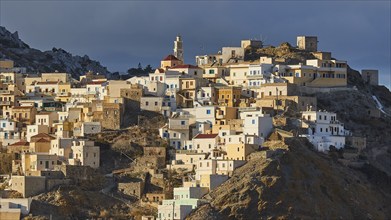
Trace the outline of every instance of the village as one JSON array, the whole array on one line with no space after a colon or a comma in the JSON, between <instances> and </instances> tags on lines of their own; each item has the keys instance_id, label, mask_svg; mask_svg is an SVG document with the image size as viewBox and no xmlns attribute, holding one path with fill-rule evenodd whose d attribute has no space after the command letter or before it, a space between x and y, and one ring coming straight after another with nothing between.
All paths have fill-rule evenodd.
<instances>
[{"instance_id":1,"label":"village","mask_svg":"<svg viewBox=\"0 0 391 220\"><path fill-rule=\"evenodd\" d=\"M163 125L154 128L160 137L142 146L142 157L121 153L132 160L126 167L106 169L105 177L114 179L113 184L103 188L100 193L109 194L114 190L138 201L141 207L149 207L157 211L154 215L143 215L142 220L185 219L188 214L202 204L207 203L206 194L228 180L236 169L244 165L254 152L262 152L263 158L270 158L276 152L263 145L271 136L279 138L292 137L306 138L313 146L313 150L325 154L332 151L337 152L344 148L342 162L348 164L357 162L359 153L366 148L366 138L349 131L336 113L318 108L316 94L334 91L349 91L358 89L348 85L348 61L333 59L331 52L318 51L318 38L314 36L297 36L295 51L308 54L309 58L302 62L288 59L263 56L248 60L248 53L264 47L262 40L242 40L239 46L224 47L215 54L195 56L195 65L187 64L184 59L184 44L179 34L174 41L173 53L164 57L155 71L143 76L133 76L125 80L114 80L98 73L88 72L76 80L68 73L28 73L24 67L15 67L13 60L0 60L0 141L2 149L1 160L9 159L11 167L2 167L2 188L7 195L18 193L18 198L3 196L0 200L0 216L16 219L29 214L32 197L71 184L93 179L93 174L102 170L102 160L116 160L106 156L95 141L111 132L123 131L131 127L143 128L143 119L157 115L163 117ZM361 70L361 77L369 85L379 85L379 74L377 70ZM368 110L367 116L378 118L385 113L375 95L377 105Z\"/></svg>"}]
</instances>

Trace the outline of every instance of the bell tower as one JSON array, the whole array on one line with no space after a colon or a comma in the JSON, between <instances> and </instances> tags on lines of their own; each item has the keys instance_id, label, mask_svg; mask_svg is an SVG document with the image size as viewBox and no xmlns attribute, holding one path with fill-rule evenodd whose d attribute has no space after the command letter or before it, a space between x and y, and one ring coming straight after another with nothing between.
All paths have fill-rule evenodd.
<instances>
[{"instance_id":1,"label":"bell tower","mask_svg":"<svg viewBox=\"0 0 391 220\"><path fill-rule=\"evenodd\" d=\"M176 36L176 40L174 42L174 56L183 62L184 61L183 56L183 44L181 36L179 34Z\"/></svg>"}]
</instances>

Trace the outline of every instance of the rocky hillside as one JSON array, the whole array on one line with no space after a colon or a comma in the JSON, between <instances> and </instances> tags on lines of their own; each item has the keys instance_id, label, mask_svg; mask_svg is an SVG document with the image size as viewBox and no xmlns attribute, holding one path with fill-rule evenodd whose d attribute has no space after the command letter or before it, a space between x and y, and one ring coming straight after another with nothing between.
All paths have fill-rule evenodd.
<instances>
[{"instance_id":1,"label":"rocky hillside","mask_svg":"<svg viewBox=\"0 0 391 220\"><path fill-rule=\"evenodd\" d=\"M347 129L353 132L354 136L366 137L367 143L367 148L362 152L361 157L369 162L371 166L372 166L391 177L391 136L388 134L391 134L391 93L385 86L369 86L358 83L356 85L361 88L357 90L332 92L328 93L319 93L316 95L318 100L318 108L337 113L338 117L344 124ZM373 97L376 96L379 101L383 106L383 112L380 117L375 117L369 113L374 111L378 111L377 104Z\"/></svg>"},{"instance_id":2,"label":"rocky hillside","mask_svg":"<svg viewBox=\"0 0 391 220\"><path fill-rule=\"evenodd\" d=\"M262 48L246 48L245 55L245 59L248 60L257 60L261 57L264 56L284 59L286 64L293 64L304 63L308 59L315 59L315 58L310 52L302 51L304 50L299 50L293 47L288 43L284 42L285 43L281 43L278 47L270 46Z\"/></svg>"},{"instance_id":3,"label":"rocky hillside","mask_svg":"<svg viewBox=\"0 0 391 220\"><path fill-rule=\"evenodd\" d=\"M283 153L271 159L265 159L254 156L248 163L234 171L233 177L211 192L205 197L212 202L202 206L191 214L187 219L289 219L293 218L302 219L387 219L391 214L391 200L390 183L382 190L368 180L367 176L360 172L343 166L331 157L310 150L310 145L305 139L291 139L285 144L281 142L268 144L273 148L281 148Z\"/></svg>"},{"instance_id":4,"label":"rocky hillside","mask_svg":"<svg viewBox=\"0 0 391 220\"><path fill-rule=\"evenodd\" d=\"M13 33L9 32L5 27L0 26L0 59L10 59L15 61L15 65L19 67L26 67L31 72L53 72L55 71L71 73L73 77L77 79L80 75L84 75L87 71L91 71L102 74L108 74L109 72L106 67L102 66L98 61L91 60L87 55L81 56L75 56L62 49L53 48L51 51L41 51L37 49L30 48L27 44L20 39L17 32Z\"/></svg>"}]
</instances>

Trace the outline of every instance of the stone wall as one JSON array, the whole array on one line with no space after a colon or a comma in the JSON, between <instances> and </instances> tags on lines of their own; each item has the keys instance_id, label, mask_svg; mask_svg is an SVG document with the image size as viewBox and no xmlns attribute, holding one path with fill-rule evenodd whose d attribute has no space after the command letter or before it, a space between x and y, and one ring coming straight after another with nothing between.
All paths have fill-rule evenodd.
<instances>
[{"instance_id":1,"label":"stone wall","mask_svg":"<svg viewBox=\"0 0 391 220\"><path fill-rule=\"evenodd\" d=\"M122 104L118 103L103 103L103 111L102 118L101 122L102 128L107 129L114 129L112 130L120 129L122 125L122 119L123 115L122 108Z\"/></svg>"},{"instance_id":2,"label":"stone wall","mask_svg":"<svg viewBox=\"0 0 391 220\"><path fill-rule=\"evenodd\" d=\"M346 145L353 148L358 149L358 151L361 151L366 148L366 138L364 137L359 137L347 136L346 139Z\"/></svg>"},{"instance_id":3,"label":"stone wall","mask_svg":"<svg viewBox=\"0 0 391 220\"><path fill-rule=\"evenodd\" d=\"M139 182L134 182L118 183L118 190L124 194L134 196L140 199L142 197L144 190L145 182L143 181L137 181Z\"/></svg>"},{"instance_id":4,"label":"stone wall","mask_svg":"<svg viewBox=\"0 0 391 220\"><path fill-rule=\"evenodd\" d=\"M25 197L30 197L36 195L40 193L45 192L46 186L46 179L45 177L35 176L12 176L11 181L12 182L11 189L16 191L20 193Z\"/></svg>"},{"instance_id":5,"label":"stone wall","mask_svg":"<svg viewBox=\"0 0 391 220\"><path fill-rule=\"evenodd\" d=\"M65 165L56 165L54 169L62 172L65 177L71 179L76 183L87 180L91 180L92 179L95 172L96 171L92 168L88 166L83 166Z\"/></svg>"},{"instance_id":6,"label":"stone wall","mask_svg":"<svg viewBox=\"0 0 391 220\"><path fill-rule=\"evenodd\" d=\"M166 162L165 157L149 156L143 156L137 160L137 165L140 166L147 168L165 168Z\"/></svg>"}]
</instances>

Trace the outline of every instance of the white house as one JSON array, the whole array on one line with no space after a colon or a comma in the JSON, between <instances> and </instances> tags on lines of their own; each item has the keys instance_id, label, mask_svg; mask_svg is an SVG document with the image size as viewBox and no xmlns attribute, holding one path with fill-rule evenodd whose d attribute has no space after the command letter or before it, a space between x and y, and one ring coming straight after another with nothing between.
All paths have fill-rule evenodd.
<instances>
[{"instance_id":1,"label":"white house","mask_svg":"<svg viewBox=\"0 0 391 220\"><path fill-rule=\"evenodd\" d=\"M234 170L239 167L246 163L246 161L244 160L234 160L214 159L206 159L202 160L199 160L197 163L196 174L195 179L200 181L202 176L207 175L217 174L231 176Z\"/></svg>"},{"instance_id":2,"label":"white house","mask_svg":"<svg viewBox=\"0 0 391 220\"><path fill-rule=\"evenodd\" d=\"M243 134L250 135L254 135L260 140L258 140L254 142L263 144L264 138L265 140L272 131L273 127L272 119L270 115L264 114L260 111L242 111L240 114L240 118L244 120L243 125L244 123L243 130Z\"/></svg>"},{"instance_id":3,"label":"white house","mask_svg":"<svg viewBox=\"0 0 391 220\"><path fill-rule=\"evenodd\" d=\"M344 125L337 120L336 113L329 112L325 111L307 111L302 113L302 128L308 128L308 134L303 135L301 136L307 137L309 141L313 144L318 151L324 152L329 150L330 146L333 146L338 149L345 147L345 136L350 135L350 132L344 129Z\"/></svg>"},{"instance_id":4,"label":"white house","mask_svg":"<svg viewBox=\"0 0 391 220\"><path fill-rule=\"evenodd\" d=\"M94 146L94 142L93 141L83 140L74 140L73 139L71 148L72 150L72 158L68 159L70 165L78 165L89 166L93 168L99 168L100 162L99 164L100 158L100 148L96 146Z\"/></svg>"},{"instance_id":5,"label":"white house","mask_svg":"<svg viewBox=\"0 0 391 220\"><path fill-rule=\"evenodd\" d=\"M197 134L193 139L193 149L197 151L199 153L207 153L211 152L215 149L218 149L219 138L218 134Z\"/></svg>"}]
</instances>

